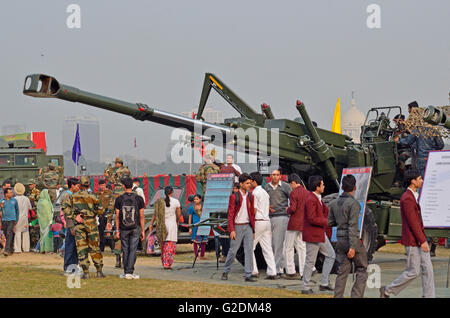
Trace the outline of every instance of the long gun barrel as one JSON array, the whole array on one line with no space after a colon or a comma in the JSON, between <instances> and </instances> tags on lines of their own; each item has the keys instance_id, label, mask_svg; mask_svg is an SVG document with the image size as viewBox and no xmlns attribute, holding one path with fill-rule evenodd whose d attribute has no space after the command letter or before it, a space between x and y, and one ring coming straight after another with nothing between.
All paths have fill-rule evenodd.
<instances>
[{"instance_id":1,"label":"long gun barrel","mask_svg":"<svg viewBox=\"0 0 450 318\"><path fill-rule=\"evenodd\" d=\"M335 158L335 157L331 150L327 145L320 137L317 131L311 121L305 107L304 103L298 100L296 107L302 118L308 131L310 136L313 143L312 147L314 152L314 158L318 163L322 163L330 179L333 180L339 190L338 174L331 160Z\"/></svg>"},{"instance_id":2,"label":"long gun barrel","mask_svg":"<svg viewBox=\"0 0 450 318\"><path fill-rule=\"evenodd\" d=\"M61 84L53 77L42 74L34 74L26 77L23 92L26 95L35 97L52 98L57 98L73 102L77 102L112 111L128 115L136 119L143 121L150 121L176 128L184 128L192 132L197 132L196 127L200 127L203 134L207 129L212 128L221 131L224 136L231 133L231 129L225 126L213 124L171 113L148 107L146 104L136 103L132 103L87 92L71 86Z\"/></svg>"},{"instance_id":3,"label":"long gun barrel","mask_svg":"<svg viewBox=\"0 0 450 318\"><path fill-rule=\"evenodd\" d=\"M450 116L449 116L441 109L437 108L433 106L429 106L424 110L423 115L423 117L424 121L430 124L435 125L443 126L447 128L448 129L450 129Z\"/></svg>"}]
</instances>

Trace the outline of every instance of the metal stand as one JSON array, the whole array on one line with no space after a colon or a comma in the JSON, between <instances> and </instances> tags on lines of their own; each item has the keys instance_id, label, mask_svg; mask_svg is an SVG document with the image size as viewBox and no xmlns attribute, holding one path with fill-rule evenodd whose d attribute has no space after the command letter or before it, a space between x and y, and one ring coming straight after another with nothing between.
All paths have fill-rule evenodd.
<instances>
[{"instance_id":1,"label":"metal stand","mask_svg":"<svg viewBox=\"0 0 450 318\"><path fill-rule=\"evenodd\" d=\"M199 248L197 248L197 253L195 255L194 261L192 267L193 269L194 267L198 256L199 250L201 247ZM193 244L198 244L194 242Z\"/></svg>"},{"instance_id":2,"label":"metal stand","mask_svg":"<svg viewBox=\"0 0 450 318\"><path fill-rule=\"evenodd\" d=\"M450 264L450 255L449 257L448 266L447 275L446 288L449 288L449 280Z\"/></svg>"}]
</instances>

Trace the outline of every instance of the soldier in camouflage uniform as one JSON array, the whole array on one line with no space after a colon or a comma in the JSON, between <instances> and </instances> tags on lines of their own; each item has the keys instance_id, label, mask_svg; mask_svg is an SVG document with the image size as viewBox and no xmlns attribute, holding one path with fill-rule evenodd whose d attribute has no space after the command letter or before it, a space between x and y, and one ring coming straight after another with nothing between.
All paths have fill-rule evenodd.
<instances>
[{"instance_id":1,"label":"soldier in camouflage uniform","mask_svg":"<svg viewBox=\"0 0 450 318\"><path fill-rule=\"evenodd\" d=\"M206 154L205 157L205 164L202 165L199 169L196 175L196 180L201 183L202 187L202 196L204 196L206 188L206 183L208 174L213 173L218 173L220 172L220 168L211 161L213 160L212 155Z\"/></svg>"},{"instance_id":2,"label":"soldier in camouflage uniform","mask_svg":"<svg viewBox=\"0 0 450 318\"><path fill-rule=\"evenodd\" d=\"M103 209L99 201L95 195L89 194L87 190L90 186L90 179L86 176L82 176L80 181L81 185L81 190L73 195L73 206L70 212L67 216L67 222L74 222L75 234L79 264L83 270L82 280L89 278L89 259L88 254L90 254L97 271L96 277L101 278L105 277L102 271L103 265L103 258L99 246L99 233L96 218L97 215L103 215Z\"/></svg>"},{"instance_id":3,"label":"soldier in camouflage uniform","mask_svg":"<svg viewBox=\"0 0 450 318\"><path fill-rule=\"evenodd\" d=\"M128 167L123 167L123 160L120 158L115 158L115 166L113 167L110 165L106 168L104 174L106 178L110 183L114 185L113 195L112 206L114 206L115 200L118 196L122 195L125 191L120 179L127 177L131 177L131 173ZM116 268L121 268L121 253L122 255L121 246L121 241L116 239L115 240L114 254L116 255ZM115 212L113 208L112 213L107 215L107 222L106 231L112 229L112 223L115 218Z\"/></svg>"},{"instance_id":4,"label":"soldier in camouflage uniform","mask_svg":"<svg viewBox=\"0 0 450 318\"><path fill-rule=\"evenodd\" d=\"M102 253L106 245L110 247L113 252L114 248L114 242L112 238L109 234L110 228L106 234L105 232L106 226L108 222L108 217L110 221L111 219L110 214L114 214L114 209L113 202L114 204L113 194L112 190L108 189L106 186L105 180L100 180L99 185L99 190L95 194L99 200L103 208L103 215L99 216L99 225L100 245L100 249Z\"/></svg>"},{"instance_id":5,"label":"soldier in camouflage uniform","mask_svg":"<svg viewBox=\"0 0 450 318\"><path fill-rule=\"evenodd\" d=\"M43 170L41 168L40 174L38 178L39 180L44 186L47 189L51 199L52 203L54 203L56 199L56 195L57 185L61 183L61 179L59 171L56 167L52 162L50 162L47 169Z\"/></svg>"},{"instance_id":6,"label":"soldier in camouflage uniform","mask_svg":"<svg viewBox=\"0 0 450 318\"><path fill-rule=\"evenodd\" d=\"M36 183L34 179L30 179L27 184L29 189L26 195L29 199L33 210L35 212L33 217L32 215L29 221L30 223L29 231L30 237L30 245L33 250L36 246L40 238L40 228L36 208L37 203L40 197L40 190L36 188Z\"/></svg>"}]
</instances>

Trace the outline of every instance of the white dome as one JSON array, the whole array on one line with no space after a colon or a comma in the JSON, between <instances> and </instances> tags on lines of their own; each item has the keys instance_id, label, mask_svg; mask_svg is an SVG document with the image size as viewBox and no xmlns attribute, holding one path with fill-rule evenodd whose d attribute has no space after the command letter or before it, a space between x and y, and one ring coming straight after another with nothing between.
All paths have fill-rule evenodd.
<instances>
[{"instance_id":1,"label":"white dome","mask_svg":"<svg viewBox=\"0 0 450 318\"><path fill-rule=\"evenodd\" d=\"M356 126L360 126L364 123L365 119L365 115L355 106L357 105L352 104L350 108L343 116L343 125Z\"/></svg>"},{"instance_id":2,"label":"white dome","mask_svg":"<svg viewBox=\"0 0 450 318\"><path fill-rule=\"evenodd\" d=\"M356 107L354 99L352 100L350 109L343 115L342 122L342 133L352 138L354 142L359 142L360 139L361 127L364 123L365 119L365 115Z\"/></svg>"}]
</instances>

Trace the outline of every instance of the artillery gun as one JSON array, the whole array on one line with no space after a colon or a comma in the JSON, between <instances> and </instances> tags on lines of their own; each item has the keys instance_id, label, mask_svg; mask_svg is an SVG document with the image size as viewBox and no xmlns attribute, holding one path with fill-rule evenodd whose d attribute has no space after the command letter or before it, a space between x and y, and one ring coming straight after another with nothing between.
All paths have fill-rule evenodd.
<instances>
[{"instance_id":1,"label":"artillery gun","mask_svg":"<svg viewBox=\"0 0 450 318\"><path fill-rule=\"evenodd\" d=\"M432 106L428 106L424 111L423 113L423 117L424 121L432 125L441 126L446 128L450 130L450 106L444 106L440 108Z\"/></svg>"},{"instance_id":2,"label":"artillery gun","mask_svg":"<svg viewBox=\"0 0 450 318\"><path fill-rule=\"evenodd\" d=\"M326 194L336 193L339 189L339 180L343 168L373 166L368 198L369 202L364 221L363 240L370 258L375 250L384 245L386 240L398 240L401 236L401 217L398 201L405 188L392 185L396 174L398 159L397 144L391 139L394 131L390 126L389 115L393 109L402 109L398 106L371 108L363 125L360 143L347 136L316 127L308 116L304 102L297 101L296 108L301 117L294 120L286 119L276 119L269 106L263 103L261 107L262 113L257 112L245 102L214 74L206 73L196 119L186 117L153 108L141 103L131 103L95 94L62 84L52 77L41 74L34 74L26 77L23 93L35 97L51 97L73 102L78 102L130 116L141 121L149 121L176 128L184 128L191 132L202 134L208 133L209 128L215 130L221 136L212 136L210 141L221 146L227 146L224 140L232 140L234 145L242 147L247 152L253 151L260 157L271 154L270 145L273 140L278 141L278 154L279 164L285 173L297 172L305 181L310 175L319 174L323 176L326 187ZM226 119L223 123L208 123L203 120L202 115L211 90L215 89L242 117ZM427 237L450 237L449 231L441 229L426 229ZM249 129L255 129L258 138L257 142L252 142L244 132ZM375 119L369 119L369 114L375 114Z\"/></svg>"}]
</instances>

